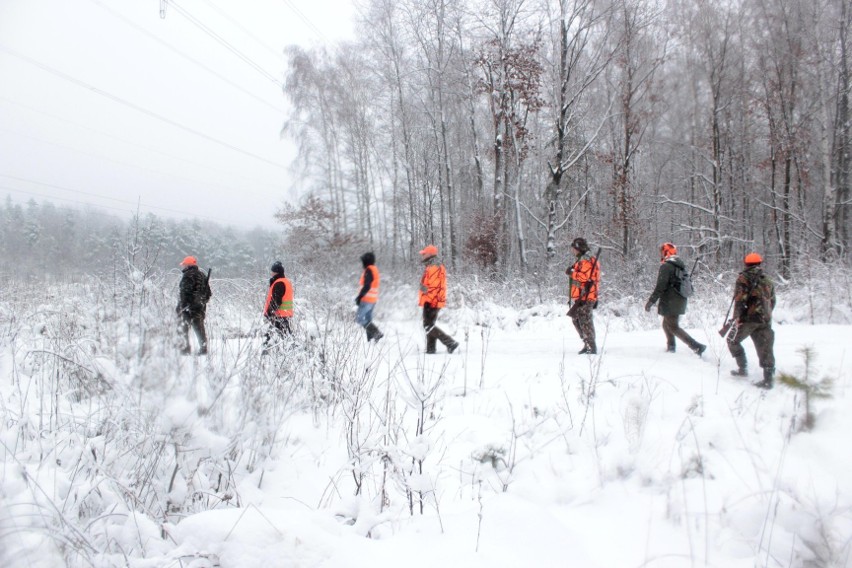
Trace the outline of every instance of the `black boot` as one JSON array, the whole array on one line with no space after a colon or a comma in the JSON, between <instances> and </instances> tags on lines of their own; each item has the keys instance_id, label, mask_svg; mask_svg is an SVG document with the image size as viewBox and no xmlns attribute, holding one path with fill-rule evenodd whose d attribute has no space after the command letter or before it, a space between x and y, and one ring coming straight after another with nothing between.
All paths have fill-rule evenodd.
<instances>
[{"instance_id":1,"label":"black boot","mask_svg":"<svg viewBox=\"0 0 852 568\"><path fill-rule=\"evenodd\" d=\"M591 343L586 343L583 348L577 353L580 354L595 354L597 353L596 348L596 344L593 342L589 342Z\"/></svg>"},{"instance_id":2,"label":"black boot","mask_svg":"<svg viewBox=\"0 0 852 568\"><path fill-rule=\"evenodd\" d=\"M773 389L774 376L775 368L763 368L763 380L760 382L755 384L757 387L765 389Z\"/></svg>"},{"instance_id":3,"label":"black boot","mask_svg":"<svg viewBox=\"0 0 852 568\"><path fill-rule=\"evenodd\" d=\"M377 341L383 337L383 334L376 325L371 322L365 326L368 341L375 339Z\"/></svg>"},{"instance_id":4,"label":"black boot","mask_svg":"<svg viewBox=\"0 0 852 568\"><path fill-rule=\"evenodd\" d=\"M700 357L701 357L703 353L707 348L707 346L696 342L694 346L692 348L693 352Z\"/></svg>"},{"instance_id":5,"label":"black boot","mask_svg":"<svg viewBox=\"0 0 852 568\"><path fill-rule=\"evenodd\" d=\"M666 352L671 353L675 353L676 351L676 345L673 343L667 345Z\"/></svg>"},{"instance_id":6,"label":"black boot","mask_svg":"<svg viewBox=\"0 0 852 568\"><path fill-rule=\"evenodd\" d=\"M458 342L452 339L451 343L447 344L447 347L448 353L452 354L459 346Z\"/></svg>"},{"instance_id":7,"label":"black boot","mask_svg":"<svg viewBox=\"0 0 852 568\"><path fill-rule=\"evenodd\" d=\"M747 361L745 355L742 355L735 358L738 366L738 369L730 371L731 375L736 376L748 376Z\"/></svg>"}]
</instances>

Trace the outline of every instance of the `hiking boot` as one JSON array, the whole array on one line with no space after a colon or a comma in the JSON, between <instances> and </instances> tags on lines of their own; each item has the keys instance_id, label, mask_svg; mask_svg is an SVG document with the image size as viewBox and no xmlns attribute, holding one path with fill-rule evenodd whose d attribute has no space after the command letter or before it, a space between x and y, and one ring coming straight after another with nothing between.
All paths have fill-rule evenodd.
<instances>
[{"instance_id":1,"label":"hiking boot","mask_svg":"<svg viewBox=\"0 0 852 568\"><path fill-rule=\"evenodd\" d=\"M596 354L597 352L595 347L584 346L584 348L579 351L578 354Z\"/></svg>"},{"instance_id":2,"label":"hiking boot","mask_svg":"<svg viewBox=\"0 0 852 568\"><path fill-rule=\"evenodd\" d=\"M774 380L774 368L763 368L763 380L754 386L765 389L772 389Z\"/></svg>"},{"instance_id":3,"label":"hiking boot","mask_svg":"<svg viewBox=\"0 0 852 568\"><path fill-rule=\"evenodd\" d=\"M730 371L731 375L736 376L748 376L747 364L747 360L744 354L734 358L738 366L738 369Z\"/></svg>"},{"instance_id":4,"label":"hiking boot","mask_svg":"<svg viewBox=\"0 0 852 568\"><path fill-rule=\"evenodd\" d=\"M456 341L452 341L451 343L447 345L447 350L449 354L451 354L459 347L459 343Z\"/></svg>"},{"instance_id":5,"label":"hiking boot","mask_svg":"<svg viewBox=\"0 0 852 568\"><path fill-rule=\"evenodd\" d=\"M673 344L669 344L668 346L667 344L666 352L671 353L675 353L676 351L676 346Z\"/></svg>"},{"instance_id":6,"label":"hiking boot","mask_svg":"<svg viewBox=\"0 0 852 568\"><path fill-rule=\"evenodd\" d=\"M425 352L425 354L436 354L436 351L433 349L427 349Z\"/></svg>"},{"instance_id":7,"label":"hiking boot","mask_svg":"<svg viewBox=\"0 0 852 568\"><path fill-rule=\"evenodd\" d=\"M703 344L697 343L692 349L694 353L700 357L701 357L703 353L707 348L707 346Z\"/></svg>"}]
</instances>

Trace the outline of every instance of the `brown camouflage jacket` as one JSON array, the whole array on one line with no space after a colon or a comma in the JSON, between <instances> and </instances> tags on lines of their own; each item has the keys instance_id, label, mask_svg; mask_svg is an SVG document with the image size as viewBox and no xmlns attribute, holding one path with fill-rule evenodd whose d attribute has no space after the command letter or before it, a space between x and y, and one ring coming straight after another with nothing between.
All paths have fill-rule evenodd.
<instances>
[{"instance_id":1,"label":"brown camouflage jacket","mask_svg":"<svg viewBox=\"0 0 852 568\"><path fill-rule=\"evenodd\" d=\"M776 304L776 296L773 282L763 271L758 264L747 268L739 274L735 284L734 299L734 319L740 322L771 323L772 312Z\"/></svg>"}]
</instances>

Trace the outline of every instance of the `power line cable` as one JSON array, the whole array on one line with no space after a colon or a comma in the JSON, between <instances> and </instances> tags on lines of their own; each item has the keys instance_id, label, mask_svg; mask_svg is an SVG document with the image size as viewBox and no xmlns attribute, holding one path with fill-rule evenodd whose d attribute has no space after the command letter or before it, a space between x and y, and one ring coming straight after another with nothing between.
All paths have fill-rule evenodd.
<instances>
[{"instance_id":1,"label":"power line cable","mask_svg":"<svg viewBox=\"0 0 852 568\"><path fill-rule=\"evenodd\" d=\"M25 138L42 143L47 144L117 164L123 166L132 168L153 174L169 178L173 178L177 180L195 185L200 185L206 187L215 186L224 190L227 195L237 191L243 194L250 193L263 198L269 198L269 195L264 194L254 191L245 190L240 186L230 186L220 183L197 179L158 170L135 164L118 160L96 152L90 152L63 144L47 140L34 136L17 132L16 131L0 127L0 132L7 132L19 137ZM275 188L280 191L283 188Z\"/></svg>"},{"instance_id":2,"label":"power line cable","mask_svg":"<svg viewBox=\"0 0 852 568\"><path fill-rule=\"evenodd\" d=\"M230 22L248 36L252 38L257 44L263 47L271 53L280 58L283 54L282 50L277 50L271 47L265 42L255 36L255 34L242 25L215 4L209 0L202 0L202 2Z\"/></svg>"},{"instance_id":3,"label":"power line cable","mask_svg":"<svg viewBox=\"0 0 852 568\"><path fill-rule=\"evenodd\" d=\"M264 105L282 114L283 110L275 106L219 73L215 70L183 52L171 44L163 40L155 35L104 4L99 0L90 0L112 15L151 39L157 42L176 53L187 60L196 65Z\"/></svg>"},{"instance_id":4,"label":"power line cable","mask_svg":"<svg viewBox=\"0 0 852 568\"><path fill-rule=\"evenodd\" d=\"M172 0L171 5L175 10L186 18L197 27L215 40L266 78L276 84L279 88L283 89L283 82L268 72L251 58L244 54L193 15L183 8L173 0Z\"/></svg>"},{"instance_id":5,"label":"power line cable","mask_svg":"<svg viewBox=\"0 0 852 568\"><path fill-rule=\"evenodd\" d=\"M265 181L255 180L234 174L234 173L193 160L165 152L158 148L148 146L113 135L76 122L61 116L38 109L0 95L0 100L23 108L35 113L41 114L54 120L61 121L104 137L119 141L130 146L138 148L199 167L207 171L215 172L229 176L245 184L256 186L261 185L277 190L281 190L281 186ZM70 149L74 151L93 155L133 167L141 168L134 164L130 164L109 158L101 154L95 154L30 135L20 133L0 127L0 129L20 136L24 136L38 141ZM149 171L201 183L208 183L163 172L159 172L145 168Z\"/></svg>"},{"instance_id":6,"label":"power line cable","mask_svg":"<svg viewBox=\"0 0 852 568\"><path fill-rule=\"evenodd\" d=\"M243 149L205 134L188 126L179 123L108 92L35 60L0 43L0 50L65 80L92 91L113 101L122 104L149 116L183 130L204 139L286 171L288 169L284 166Z\"/></svg>"},{"instance_id":7,"label":"power line cable","mask_svg":"<svg viewBox=\"0 0 852 568\"><path fill-rule=\"evenodd\" d=\"M0 171L0 176L25 183L29 183L67 192L129 205L134 208L138 207L150 210L155 210L182 216L195 217L200 217L230 224L234 222L221 218L199 215L194 213L151 205L144 205L139 202L126 200L70 188L26 178L5 174ZM82 201L36 193L3 185L0 185L0 188L14 192L37 196L47 199L57 199L86 204L90 203ZM125 210L118 207L98 204L91 204L94 206L112 208L112 209Z\"/></svg>"},{"instance_id":8,"label":"power line cable","mask_svg":"<svg viewBox=\"0 0 852 568\"><path fill-rule=\"evenodd\" d=\"M328 42L328 39L316 25L306 16L289 0L282 0L296 15L300 19L310 28L322 39Z\"/></svg>"}]
</instances>

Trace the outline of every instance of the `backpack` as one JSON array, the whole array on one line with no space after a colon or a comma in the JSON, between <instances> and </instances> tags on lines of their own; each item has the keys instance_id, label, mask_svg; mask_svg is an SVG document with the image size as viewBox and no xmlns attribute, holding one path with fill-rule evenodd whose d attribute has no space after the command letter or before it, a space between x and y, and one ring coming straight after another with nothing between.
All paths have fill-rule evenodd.
<instances>
[{"instance_id":1,"label":"backpack","mask_svg":"<svg viewBox=\"0 0 852 568\"><path fill-rule=\"evenodd\" d=\"M677 294L678 294L684 298L690 298L694 292L693 284L689 272L675 265L675 281L674 288Z\"/></svg>"}]
</instances>

